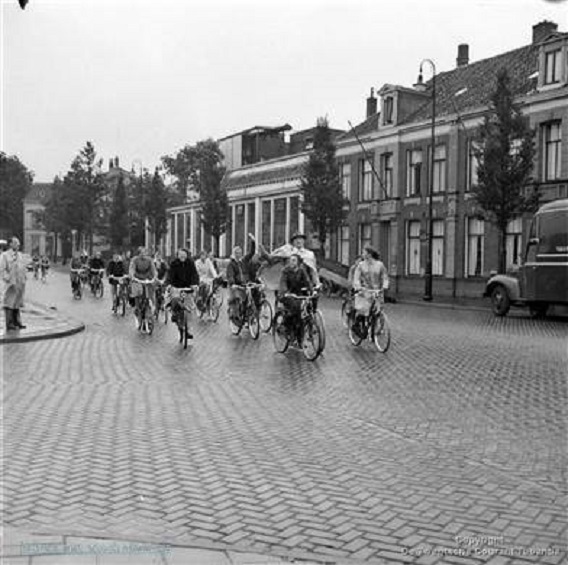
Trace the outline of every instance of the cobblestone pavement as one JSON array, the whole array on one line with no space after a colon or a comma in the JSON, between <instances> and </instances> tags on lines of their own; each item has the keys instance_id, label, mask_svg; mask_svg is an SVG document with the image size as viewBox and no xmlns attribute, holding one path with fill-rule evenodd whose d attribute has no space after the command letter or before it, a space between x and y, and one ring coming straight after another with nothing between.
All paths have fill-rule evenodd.
<instances>
[{"instance_id":1,"label":"cobblestone pavement","mask_svg":"<svg viewBox=\"0 0 568 565\"><path fill-rule=\"evenodd\" d=\"M5 522L15 528L82 536L94 535L187 545L207 542L278 555L301 555L329 561L359 560L376 563L561 563L566 561L567 508L567 324L560 320L532 320L521 310L501 320L483 311L462 311L404 305L387 305L393 332L392 348L384 356L368 346L353 348L338 318L339 302L323 301L328 337L325 355L311 364L297 350L276 354L268 335L255 342L246 335L231 337L224 312L218 323L196 322L194 346L181 350L171 325L159 327L152 336L136 333L131 313L124 320L111 316L109 298L72 301L67 277L56 274L37 298L88 324L85 332L61 340L4 345L4 468Z\"/></svg>"}]
</instances>

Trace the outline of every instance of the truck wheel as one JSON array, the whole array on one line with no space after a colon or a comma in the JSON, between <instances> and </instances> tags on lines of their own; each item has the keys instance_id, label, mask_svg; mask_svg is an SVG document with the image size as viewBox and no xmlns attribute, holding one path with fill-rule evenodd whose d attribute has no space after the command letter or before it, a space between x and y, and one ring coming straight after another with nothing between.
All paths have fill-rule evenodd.
<instances>
[{"instance_id":1,"label":"truck wheel","mask_svg":"<svg viewBox=\"0 0 568 565\"><path fill-rule=\"evenodd\" d=\"M505 316L508 312L510 308L510 300L506 288L502 285L496 285L493 289L491 293L491 300L493 313L497 316Z\"/></svg>"},{"instance_id":2,"label":"truck wheel","mask_svg":"<svg viewBox=\"0 0 568 565\"><path fill-rule=\"evenodd\" d=\"M529 308L530 314L532 318L543 318L546 314L548 310L549 306L547 303L533 303L529 304Z\"/></svg>"}]
</instances>

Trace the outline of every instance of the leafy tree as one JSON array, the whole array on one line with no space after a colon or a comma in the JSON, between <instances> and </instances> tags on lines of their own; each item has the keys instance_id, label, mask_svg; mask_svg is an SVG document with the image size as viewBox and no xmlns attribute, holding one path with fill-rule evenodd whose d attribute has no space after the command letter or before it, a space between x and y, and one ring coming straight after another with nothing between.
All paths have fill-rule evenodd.
<instances>
[{"instance_id":1,"label":"leafy tree","mask_svg":"<svg viewBox=\"0 0 568 565\"><path fill-rule=\"evenodd\" d=\"M475 152L478 160L477 176L478 180L472 191L475 201L487 219L495 225L499 232L499 270L504 273L506 266L506 236L508 223L524 212L535 210L538 204L538 193L537 189L527 193L526 188L531 178L535 151L534 142L534 132L514 101L508 72L504 69L499 72L495 89L492 94L489 109L486 113L478 134Z\"/></svg>"},{"instance_id":2,"label":"leafy tree","mask_svg":"<svg viewBox=\"0 0 568 565\"><path fill-rule=\"evenodd\" d=\"M33 182L33 175L21 161L15 156L8 156L4 152L0 152L0 232L7 237L15 234L22 238L24 225L23 206L24 199Z\"/></svg>"},{"instance_id":3,"label":"leafy tree","mask_svg":"<svg viewBox=\"0 0 568 565\"><path fill-rule=\"evenodd\" d=\"M127 194L122 175L118 178L118 183L114 194L112 200L109 218L109 239L113 248L121 248L124 244L128 237L129 233L128 205Z\"/></svg>"},{"instance_id":4,"label":"leafy tree","mask_svg":"<svg viewBox=\"0 0 568 565\"><path fill-rule=\"evenodd\" d=\"M168 195L162 178L159 173L157 167L147 187L147 191L144 200L144 208L145 216L148 220L148 226L150 231L153 235L155 243L158 243L167 230L167 218L166 209L168 205Z\"/></svg>"},{"instance_id":5,"label":"leafy tree","mask_svg":"<svg viewBox=\"0 0 568 565\"><path fill-rule=\"evenodd\" d=\"M222 163L223 155L217 143L210 138L199 142L192 146L188 144L173 157L163 157L162 161L167 172L176 178L174 185L179 193L186 195L188 189L193 189L199 194L201 206L200 215L205 231L215 239L217 252L218 252L220 236L226 231L229 221L229 212L228 197L222 183L226 171Z\"/></svg>"},{"instance_id":6,"label":"leafy tree","mask_svg":"<svg viewBox=\"0 0 568 565\"><path fill-rule=\"evenodd\" d=\"M307 163L304 167L301 183L303 198L302 210L313 226L317 230L322 249L324 249L328 233L333 233L341 226L346 215L344 208L345 201L339 177L339 170L335 156L335 145L332 139L327 118L318 118L314 136L314 144Z\"/></svg>"}]
</instances>

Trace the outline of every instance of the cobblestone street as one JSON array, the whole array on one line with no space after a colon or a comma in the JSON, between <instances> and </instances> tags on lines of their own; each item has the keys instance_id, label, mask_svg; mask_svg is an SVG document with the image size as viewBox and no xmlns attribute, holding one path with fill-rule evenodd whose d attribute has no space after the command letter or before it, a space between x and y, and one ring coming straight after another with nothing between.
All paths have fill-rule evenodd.
<instances>
[{"instance_id":1,"label":"cobblestone street","mask_svg":"<svg viewBox=\"0 0 568 565\"><path fill-rule=\"evenodd\" d=\"M195 342L184 351L171 324L160 323L152 336L137 333L131 311L124 319L112 316L107 285L101 302L88 294L80 302L72 300L68 276L54 272L47 285L28 281L29 297L85 323L86 331L63 339L3 345L4 473L5 523L16 528L83 536L94 535L188 545L204 541L262 552L307 557L331 562L354 559L374 563L566 563L567 518L567 322L558 319L532 320L523 309L497 319L488 311L458 310L403 304L387 304L393 339L390 350L384 355L367 345L353 348L339 318L340 301L324 300L322 305L327 327L327 347L322 357L310 364L298 350L275 354L270 335L254 341L247 335L231 336L224 307L218 323L195 321Z\"/></svg>"}]
</instances>

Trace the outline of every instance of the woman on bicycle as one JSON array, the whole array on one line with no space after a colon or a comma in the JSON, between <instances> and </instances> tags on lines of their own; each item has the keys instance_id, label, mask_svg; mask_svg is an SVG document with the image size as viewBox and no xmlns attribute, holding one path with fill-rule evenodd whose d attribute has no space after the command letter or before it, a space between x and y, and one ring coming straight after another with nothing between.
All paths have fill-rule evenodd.
<instances>
[{"instance_id":1,"label":"woman on bicycle","mask_svg":"<svg viewBox=\"0 0 568 565\"><path fill-rule=\"evenodd\" d=\"M179 293L175 293L175 289L184 288L188 288L199 285L199 278L195 264L193 260L186 249L180 249L178 252L178 257L171 263L168 275L167 284L172 287L172 297L171 302L172 320L173 324L177 322L177 316L181 308ZM193 338L191 330L188 334L189 339Z\"/></svg>"},{"instance_id":2,"label":"woman on bicycle","mask_svg":"<svg viewBox=\"0 0 568 565\"><path fill-rule=\"evenodd\" d=\"M202 304L206 303L208 296L211 291L211 287L213 280L217 277L217 273L213 264L207 255L207 251L202 250L199 257L195 263L196 268L199 276L199 284L198 299Z\"/></svg>"},{"instance_id":3,"label":"woman on bicycle","mask_svg":"<svg viewBox=\"0 0 568 565\"><path fill-rule=\"evenodd\" d=\"M123 277L126 273L123 260L119 254L115 253L112 259L109 263L107 267L107 275L109 279L109 283L111 287L112 301L112 309L114 309L116 298L118 286L118 282L117 278Z\"/></svg>"},{"instance_id":4,"label":"woman on bicycle","mask_svg":"<svg viewBox=\"0 0 568 565\"><path fill-rule=\"evenodd\" d=\"M135 313L138 318L139 312L139 306L144 290L143 286L147 286L148 297L152 311L155 303L153 285L143 285L135 281L134 279L146 281L155 281L157 273L153 262L147 251L144 247L140 247L137 256L130 262L129 273L131 281L131 296L135 302Z\"/></svg>"},{"instance_id":5,"label":"woman on bicycle","mask_svg":"<svg viewBox=\"0 0 568 565\"><path fill-rule=\"evenodd\" d=\"M288 264L282 271L280 281L279 298L284 308L286 324L289 329L296 328L300 328L301 304L296 298L284 296L287 294L292 294L302 296L306 296L310 294L312 290L312 280L299 254L292 254L288 260Z\"/></svg>"},{"instance_id":6,"label":"woman on bicycle","mask_svg":"<svg viewBox=\"0 0 568 565\"><path fill-rule=\"evenodd\" d=\"M375 249L370 246L366 246L363 252L362 259L355 269L353 280L353 288L355 292L367 289L372 290L386 290L389 284L387 271L385 266L380 260L380 255ZM357 330L360 326L361 318L368 315L370 306L370 301L368 297L363 294L356 295L355 302L355 308L356 314L354 322L354 329L357 333Z\"/></svg>"}]
</instances>

